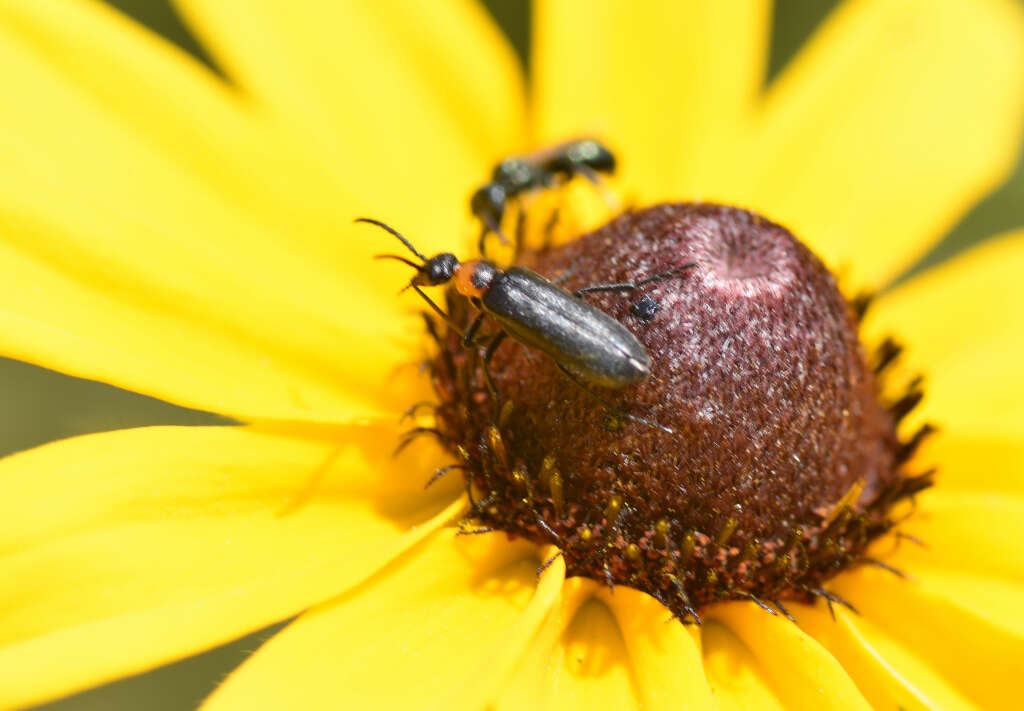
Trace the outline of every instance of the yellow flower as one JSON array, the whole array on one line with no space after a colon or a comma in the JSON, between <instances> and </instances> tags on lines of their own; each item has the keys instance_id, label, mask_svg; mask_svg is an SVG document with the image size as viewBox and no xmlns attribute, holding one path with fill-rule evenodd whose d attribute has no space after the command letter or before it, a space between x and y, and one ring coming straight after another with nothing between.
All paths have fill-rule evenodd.
<instances>
[{"instance_id":1,"label":"yellow flower","mask_svg":"<svg viewBox=\"0 0 1024 711\"><path fill-rule=\"evenodd\" d=\"M908 344L907 361L929 374L921 415L944 428L924 457L941 465L940 483L904 528L929 546L903 545L887 560L912 574L912 581L861 567L832 581L862 614L793 604L798 626L741 602L710 607L702 628L665 623L665 609L640 592L565 578L560 560L536 581L540 551L497 535L456 541L448 524L461 505L456 480L422 492L423 480L444 455L420 442L394 460L398 412L426 391L407 368L420 348L414 302L397 298L394 270L370 261L380 236L350 226L356 214L381 216L414 236L426 253L469 242L466 196L499 156L585 132L609 137L622 159L624 189L640 201L702 198L749 206L787 225L858 288L881 288L908 266L1007 174L1019 147L1024 105L1024 17L1014 0L844 2L768 92L761 90L769 2L599 3L565 0L537 4L530 111L511 51L481 9L468 2L422 3L177 0L185 18L230 78L229 83L96 2L1 0L0 19L0 353L238 419L248 426L144 428L75 438L6 458L0 467L0 707L36 703L192 654L293 615L299 617L252 656L210 699L207 708L526 708L585 704L590 708L1012 708L1024 658L1023 393L1024 319L1017 280L1024 271L1024 233L1004 236L881 296L866 331L869 342L891 331Z\"/></svg>"}]
</instances>

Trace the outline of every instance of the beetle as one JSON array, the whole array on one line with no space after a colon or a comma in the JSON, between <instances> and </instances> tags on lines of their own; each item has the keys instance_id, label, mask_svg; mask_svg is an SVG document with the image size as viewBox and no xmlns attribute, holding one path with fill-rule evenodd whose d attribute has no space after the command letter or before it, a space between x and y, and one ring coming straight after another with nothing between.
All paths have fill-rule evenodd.
<instances>
[{"instance_id":1,"label":"beetle","mask_svg":"<svg viewBox=\"0 0 1024 711\"><path fill-rule=\"evenodd\" d=\"M490 182L475 191L470 200L470 212L483 223L478 245L482 255L484 240L489 232L495 233L503 243L508 243L500 228L508 202L531 190L550 187L562 182L567 182L577 175L581 175L596 185L600 184L599 173L612 174L616 167L616 159L610 150L594 139L582 138L559 144L527 155L505 158L493 169Z\"/></svg>"},{"instance_id":2,"label":"beetle","mask_svg":"<svg viewBox=\"0 0 1024 711\"><path fill-rule=\"evenodd\" d=\"M493 320L502 328L488 343L483 359L485 380L497 400L497 392L486 368L500 344L508 336L549 356L563 373L607 407L631 419L669 431L663 427L620 411L587 389L584 384L619 389L642 382L650 375L651 359L646 349L628 329L608 314L579 298L582 294L603 291L632 291L646 284L680 275L697 264L691 262L637 281L592 285L570 293L528 268L517 266L502 269L488 260L459 261L454 254L446 252L427 258L395 229L380 221L368 218L359 218L355 221L373 224L398 238L423 264L418 264L402 256L387 254L378 257L398 260L417 270L407 287L416 291L434 311L461 335L465 346L474 345L476 333L485 315ZM452 282L457 292L466 297L479 313L464 332L420 287L442 285Z\"/></svg>"}]
</instances>

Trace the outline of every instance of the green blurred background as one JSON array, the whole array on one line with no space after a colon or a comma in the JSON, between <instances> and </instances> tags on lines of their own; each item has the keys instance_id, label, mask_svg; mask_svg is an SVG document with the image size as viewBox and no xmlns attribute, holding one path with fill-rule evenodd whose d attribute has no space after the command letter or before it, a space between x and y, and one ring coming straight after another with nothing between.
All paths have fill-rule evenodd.
<instances>
[{"instance_id":1,"label":"green blurred background","mask_svg":"<svg viewBox=\"0 0 1024 711\"><path fill-rule=\"evenodd\" d=\"M0 359L0 389L6 396L0 409L0 455L78 434L157 424L220 424L228 421L212 414L188 410L91 381L79 380L19 362ZM38 708L56 711L115 709L179 710L195 708L220 680L276 630L276 626L214 650L152 672L109 684ZM1007 184L972 211L952 233L916 266L915 271L945 259L979 240L1024 224L1024 154ZM835 0L777 0L769 82L835 4ZM166 0L105 0L111 4L217 68L180 21ZM485 3L513 41L525 64L529 52L529 3L524 0L489 0Z\"/></svg>"}]
</instances>

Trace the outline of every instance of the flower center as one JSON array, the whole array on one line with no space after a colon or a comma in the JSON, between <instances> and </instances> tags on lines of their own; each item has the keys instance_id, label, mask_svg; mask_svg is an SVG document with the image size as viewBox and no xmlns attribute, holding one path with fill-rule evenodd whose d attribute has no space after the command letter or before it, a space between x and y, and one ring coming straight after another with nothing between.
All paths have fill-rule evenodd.
<instances>
[{"instance_id":1,"label":"flower center","mask_svg":"<svg viewBox=\"0 0 1024 711\"><path fill-rule=\"evenodd\" d=\"M895 435L900 413L879 403L877 380L857 337L857 317L822 263L785 229L745 210L708 204L667 204L629 213L566 246L523 254L522 264L572 290L598 283L636 283L692 262L696 266L634 288L587 293L580 297L625 324L651 355L651 375L638 384L616 389L581 384L566 375L552 358L506 338L486 366L498 397L487 387L483 349L464 348L454 330L442 333L432 371L439 399L438 427L446 444L460 458L473 498L472 518L478 525L560 547L570 574L638 588L658 598L680 618L698 618L699 607L721 599L810 599L838 571L864 561L867 544L892 528L891 506L931 482L927 477L910 478L900 471L908 448ZM466 299L450 291L448 308L456 323L476 315Z\"/></svg>"}]
</instances>

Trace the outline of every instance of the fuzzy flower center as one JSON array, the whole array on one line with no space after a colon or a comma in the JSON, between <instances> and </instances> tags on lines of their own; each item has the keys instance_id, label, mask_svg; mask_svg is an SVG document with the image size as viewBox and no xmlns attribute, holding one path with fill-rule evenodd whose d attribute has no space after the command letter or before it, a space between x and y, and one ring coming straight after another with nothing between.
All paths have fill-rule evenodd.
<instances>
[{"instance_id":1,"label":"fuzzy flower center","mask_svg":"<svg viewBox=\"0 0 1024 711\"><path fill-rule=\"evenodd\" d=\"M693 262L695 266L636 288L588 293L580 297L625 325L649 352L652 374L640 383L621 388L579 387L552 358L506 338L486 366L498 397L487 387L483 348L464 348L455 331L441 332L432 371L440 402L437 425L447 446L460 459L473 499L472 524L560 547L570 574L635 587L655 596L682 619L698 619L701 606L721 599L804 599L824 594L822 583L842 569L863 562L868 543L892 528L891 505L931 483L927 477L910 478L900 470L907 451L895 433L900 413L879 403L878 384L857 337L857 316L822 263L784 228L742 209L706 204L666 204L627 214L563 247L524 253L520 263L571 291L598 283L636 283ZM448 305L456 323L476 315L468 301L451 292Z\"/></svg>"}]
</instances>

